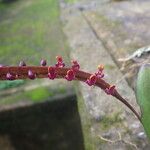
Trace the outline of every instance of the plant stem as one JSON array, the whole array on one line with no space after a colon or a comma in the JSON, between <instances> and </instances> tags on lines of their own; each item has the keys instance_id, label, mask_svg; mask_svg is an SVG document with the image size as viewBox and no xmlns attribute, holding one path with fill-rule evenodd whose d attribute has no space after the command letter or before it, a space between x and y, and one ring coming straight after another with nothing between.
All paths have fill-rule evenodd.
<instances>
[{"instance_id":1,"label":"plant stem","mask_svg":"<svg viewBox=\"0 0 150 150\"><path fill-rule=\"evenodd\" d=\"M36 74L36 78L47 78L48 72L48 70L49 66L43 67L45 66L24 66L20 67L12 66L3 66L5 67L0 67L0 80L7 80L6 77L6 75L8 72L12 74L17 75L16 77L16 81L18 79L28 79L28 71L31 70L32 70L32 72ZM139 120L141 123L141 118L139 114L136 111L131 104L129 104L127 100L122 97L117 91L115 88L113 95L112 93L112 95L128 107L136 116ZM77 80L85 82L92 74L79 70L75 72L75 80ZM67 71L71 69L72 68L62 68L54 67L56 72L57 73L56 78L64 78L67 73ZM98 78L95 84L95 86L97 86L104 90L110 87L110 84L103 80L104 79Z\"/></svg>"}]
</instances>

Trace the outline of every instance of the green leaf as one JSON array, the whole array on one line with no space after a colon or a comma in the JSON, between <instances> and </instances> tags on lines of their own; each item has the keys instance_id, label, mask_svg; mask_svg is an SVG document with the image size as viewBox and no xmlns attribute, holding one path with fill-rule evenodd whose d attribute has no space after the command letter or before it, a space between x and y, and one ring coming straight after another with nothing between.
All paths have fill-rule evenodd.
<instances>
[{"instance_id":1,"label":"green leaf","mask_svg":"<svg viewBox=\"0 0 150 150\"><path fill-rule=\"evenodd\" d=\"M144 127L146 133L150 140L150 64L146 64L142 66L139 71L137 81L137 99L138 103L140 106L142 114L141 119L142 119L142 123Z\"/></svg>"}]
</instances>

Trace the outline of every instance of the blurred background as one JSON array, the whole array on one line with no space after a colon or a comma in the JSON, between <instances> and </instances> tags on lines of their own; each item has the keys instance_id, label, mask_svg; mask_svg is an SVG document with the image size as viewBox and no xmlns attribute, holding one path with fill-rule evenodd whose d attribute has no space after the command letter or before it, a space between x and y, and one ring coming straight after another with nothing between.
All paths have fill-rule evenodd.
<instances>
[{"instance_id":1,"label":"blurred background","mask_svg":"<svg viewBox=\"0 0 150 150\"><path fill-rule=\"evenodd\" d=\"M40 59L47 59L48 65L52 65L56 63L55 56L61 55L68 67L71 59L78 60L81 65L81 69L91 72L95 72L99 64L104 64L105 68L105 79L112 84L115 84L123 97L127 97L140 114L140 110L136 102L135 93L136 75L141 64L149 62L150 58L150 50L149 46L150 42L150 34L149 30L150 22L150 0L0 0L0 64L11 66L18 65L21 60L25 61L27 65L40 65ZM46 150L50 149L55 150L106 150L110 149L115 150L119 149L124 150L134 149L149 150L150 146L141 124L129 110L113 98L107 95L99 89L94 87L87 87L84 83L70 82L61 79L52 81L45 79L40 79L32 81L28 80L6 81L0 81L0 150Z\"/></svg>"}]
</instances>

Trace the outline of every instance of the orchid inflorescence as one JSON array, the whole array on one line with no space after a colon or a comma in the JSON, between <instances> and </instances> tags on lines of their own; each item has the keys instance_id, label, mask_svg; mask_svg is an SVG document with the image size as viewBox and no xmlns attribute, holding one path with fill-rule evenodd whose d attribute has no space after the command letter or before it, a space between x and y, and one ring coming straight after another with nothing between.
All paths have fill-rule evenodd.
<instances>
[{"instance_id":1,"label":"orchid inflorescence","mask_svg":"<svg viewBox=\"0 0 150 150\"><path fill-rule=\"evenodd\" d=\"M0 65L0 80L10 80L25 79L29 79L33 80L37 78L48 78L52 80L53 80L56 78L63 78L67 80L68 81L77 80L85 82L87 85L92 86L97 86L101 88L103 90L109 95L111 95L115 97L123 103L131 110L133 111L133 112L137 117L140 121L140 117L139 115L131 105L118 93L115 87L115 85L111 85L104 80L104 67L103 65L99 65L96 73L91 74L80 70L80 66L78 62L75 60L74 60L70 63L72 64L71 67L65 67L65 64L61 56L56 56L56 60L57 60L56 64L53 66L47 66L47 61L44 59L43 58L40 62L40 66L27 66L25 62L23 61L22 60L19 64L19 66L8 66Z\"/></svg>"}]
</instances>

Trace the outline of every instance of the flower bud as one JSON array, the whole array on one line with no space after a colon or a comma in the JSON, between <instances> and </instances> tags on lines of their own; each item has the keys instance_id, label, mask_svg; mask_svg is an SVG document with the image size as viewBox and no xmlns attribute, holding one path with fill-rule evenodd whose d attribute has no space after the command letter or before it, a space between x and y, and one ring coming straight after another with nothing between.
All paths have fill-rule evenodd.
<instances>
[{"instance_id":1,"label":"flower bud","mask_svg":"<svg viewBox=\"0 0 150 150\"><path fill-rule=\"evenodd\" d=\"M24 61L20 61L19 66L21 66L19 67L26 66L26 63Z\"/></svg>"},{"instance_id":2,"label":"flower bud","mask_svg":"<svg viewBox=\"0 0 150 150\"><path fill-rule=\"evenodd\" d=\"M30 69L28 72L28 77L33 80L36 78L36 74L34 74Z\"/></svg>"},{"instance_id":3,"label":"flower bud","mask_svg":"<svg viewBox=\"0 0 150 150\"><path fill-rule=\"evenodd\" d=\"M47 64L46 60L42 59L40 63L41 66L46 66Z\"/></svg>"}]
</instances>

